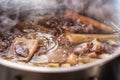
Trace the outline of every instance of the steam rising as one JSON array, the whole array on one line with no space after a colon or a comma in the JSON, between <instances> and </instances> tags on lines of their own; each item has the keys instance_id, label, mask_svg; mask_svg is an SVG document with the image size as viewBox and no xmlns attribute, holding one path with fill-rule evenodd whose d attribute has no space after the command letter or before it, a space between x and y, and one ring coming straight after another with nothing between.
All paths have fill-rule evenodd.
<instances>
[{"instance_id":1,"label":"steam rising","mask_svg":"<svg viewBox=\"0 0 120 80\"><path fill-rule=\"evenodd\" d=\"M8 29L8 30L10 29L18 23L18 18L20 17L20 13L27 14L25 13L32 10L36 10L41 9L39 10L48 9L57 8L58 4L57 6L56 0L48 1L50 0L0 0L0 22L1 26L0 27L4 27L2 29L2 31ZM30 12L30 15L35 17L36 16L36 12ZM37 12L37 13L38 14L40 11ZM43 12L42 10L41 14Z\"/></svg>"},{"instance_id":2,"label":"steam rising","mask_svg":"<svg viewBox=\"0 0 120 80\"><path fill-rule=\"evenodd\" d=\"M119 0L0 0L0 27L4 27L1 29L4 30L8 29L8 30L15 26L18 22L19 21L19 17L21 17L21 14L26 14L27 18L27 20L32 20L30 19L36 18L36 21L39 17L38 14L45 14L47 12L51 12L55 11L62 9L60 10L64 9L62 8L72 10L76 12L78 12L84 14L88 16L90 16L99 20L114 21L115 21L116 24L116 21L120 21L119 15L118 14L120 13L119 4L120 4ZM26 13L29 12L29 14ZM118 25L118 22L117 23Z\"/></svg>"}]
</instances>

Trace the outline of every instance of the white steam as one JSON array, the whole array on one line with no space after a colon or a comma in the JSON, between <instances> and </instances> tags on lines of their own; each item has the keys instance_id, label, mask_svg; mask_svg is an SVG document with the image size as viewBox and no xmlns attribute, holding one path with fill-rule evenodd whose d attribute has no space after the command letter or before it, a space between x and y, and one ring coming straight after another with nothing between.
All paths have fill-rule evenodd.
<instances>
[{"instance_id":1,"label":"white steam","mask_svg":"<svg viewBox=\"0 0 120 80\"><path fill-rule=\"evenodd\" d=\"M10 29L18 23L18 19L20 16L21 11L23 14L26 14L27 11L36 10L38 10L38 12L30 12L30 15L35 17L37 13L38 15L39 11L40 13L44 12L45 14L44 10L43 12L42 10L57 8L58 6L57 2L55 1L57 0L51 0L53 1L47 0L0 0L0 22L1 26L0 26L2 30L2 31L7 29L8 30ZM42 11L40 12L39 10L40 10ZM12 15L12 19L11 17Z\"/></svg>"},{"instance_id":2,"label":"white steam","mask_svg":"<svg viewBox=\"0 0 120 80\"><path fill-rule=\"evenodd\" d=\"M62 10L64 6L65 9L73 10L73 11L81 13L95 18L102 21L102 20L113 21L117 22L117 24L119 20L120 22L120 18L119 15L120 11L119 7L120 3L119 0L0 0L0 27L2 27L6 29L10 29L17 24L19 20L17 19L20 17L21 13L24 14L26 14L28 20L30 20L36 18L36 20L40 18L38 14L43 14L47 12L52 12L51 8L52 9L55 9L57 12L57 9ZM29 14L26 13L29 12Z\"/></svg>"}]
</instances>

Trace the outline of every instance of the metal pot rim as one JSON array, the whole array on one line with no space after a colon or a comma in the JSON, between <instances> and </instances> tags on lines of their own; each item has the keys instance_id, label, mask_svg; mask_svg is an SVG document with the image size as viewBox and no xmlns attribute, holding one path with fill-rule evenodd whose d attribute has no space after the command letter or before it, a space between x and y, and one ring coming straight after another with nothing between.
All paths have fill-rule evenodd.
<instances>
[{"instance_id":1,"label":"metal pot rim","mask_svg":"<svg viewBox=\"0 0 120 80\"><path fill-rule=\"evenodd\" d=\"M110 61L114 59L120 55L119 51L116 52L119 52L114 54L108 58L103 59L99 60L86 64L79 66L74 66L67 68L54 68L40 67L32 66L28 65L24 65L16 63L6 60L5 60L1 58L0 59L0 64L7 67L20 70L32 72L45 73L60 73L71 72L83 70L94 66L101 66Z\"/></svg>"}]
</instances>

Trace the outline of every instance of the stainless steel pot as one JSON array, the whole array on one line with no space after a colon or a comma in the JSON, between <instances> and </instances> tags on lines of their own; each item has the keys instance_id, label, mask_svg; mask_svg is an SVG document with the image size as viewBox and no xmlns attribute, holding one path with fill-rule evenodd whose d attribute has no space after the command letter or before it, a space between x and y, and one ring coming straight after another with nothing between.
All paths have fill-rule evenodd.
<instances>
[{"instance_id":1,"label":"stainless steel pot","mask_svg":"<svg viewBox=\"0 0 120 80\"><path fill-rule=\"evenodd\" d=\"M33 15L36 15L40 13L44 14L49 11L54 10L51 12L60 12L64 10L62 9L67 9L72 10L93 18L107 24L111 26L118 32L119 25L120 25L119 20L120 22L120 17L119 15L120 11L119 7L120 1L118 0L90 0L92 1L86 0L51 0L53 1L45 0L44 1L38 0L34 0L27 1L17 0L9 1L11 0L5 1L7 0L1 0L0 2L1 10L0 8L1 14L2 12L0 19L1 19L1 23L4 19L2 17L8 18L8 15L15 14L16 14L16 18L11 21L16 21L17 18L18 20L18 16L25 15L23 16L27 16L28 19L28 15L25 14L27 13L25 12L29 13L29 16L35 17L37 17ZM107 63L120 56L120 48L118 48L115 52L115 53L112 57L101 60L91 63L79 66L76 66L68 68L47 68L30 66L14 63L4 60L0 58L0 64L7 68L8 70L7 74L11 75L10 72L14 73L18 73L17 74L16 76L20 77L22 76L25 78L22 80L28 80L26 79L33 80L37 79L42 80L50 80L48 79L55 80L89 80L95 77L95 76L99 77L100 74L105 70L107 65L104 65Z\"/></svg>"}]
</instances>

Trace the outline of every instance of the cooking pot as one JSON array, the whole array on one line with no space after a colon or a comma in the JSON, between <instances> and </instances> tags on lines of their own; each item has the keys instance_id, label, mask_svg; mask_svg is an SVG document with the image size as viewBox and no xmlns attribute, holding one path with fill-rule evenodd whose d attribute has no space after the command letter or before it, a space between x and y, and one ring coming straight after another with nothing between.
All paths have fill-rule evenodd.
<instances>
[{"instance_id":1,"label":"cooking pot","mask_svg":"<svg viewBox=\"0 0 120 80\"><path fill-rule=\"evenodd\" d=\"M118 0L50 0L31 0L27 1L23 0L1 0L0 3L0 12L1 14L0 19L1 23L5 26L7 25L8 27L7 29L11 28L15 28L13 26L19 21L19 17L23 17L27 19L28 17L33 18L37 18L40 16L50 12L51 14L54 13L60 13L65 10L71 10L75 12L79 13L83 15L88 16L95 19L112 27L113 28L115 33L119 33L119 28L120 22L119 24L120 19L119 12L120 14L119 4L120 6L120 1ZM67 68L53 68L39 67L24 65L11 62L0 58L0 64L8 69L8 73L13 72L11 73L16 73L17 71L17 75L16 75L19 79L17 80L22 80L20 77L22 76L26 77L23 80L28 80L26 79L33 80L37 79L42 80L83 80L90 80L94 78L95 77L99 77L100 79L99 75L103 73L109 66L107 64L116 58L120 56L120 49L118 46L118 48L111 57L83 65L79 66L75 66ZM10 15L14 15L16 17L13 19L9 20L8 17ZM7 19L11 22L6 24L3 20ZM11 25L12 23L12 27Z\"/></svg>"}]
</instances>

